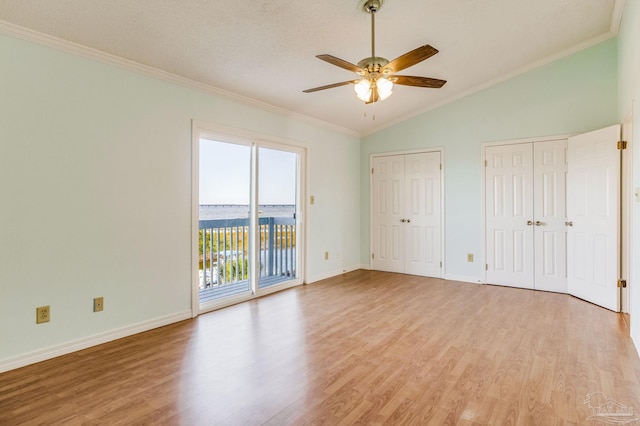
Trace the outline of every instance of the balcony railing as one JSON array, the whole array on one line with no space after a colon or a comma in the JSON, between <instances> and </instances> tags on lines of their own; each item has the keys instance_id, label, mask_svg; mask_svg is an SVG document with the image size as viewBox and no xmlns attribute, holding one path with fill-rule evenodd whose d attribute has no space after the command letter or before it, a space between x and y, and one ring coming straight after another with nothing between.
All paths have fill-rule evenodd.
<instances>
[{"instance_id":1,"label":"balcony railing","mask_svg":"<svg viewBox=\"0 0 640 426\"><path fill-rule=\"evenodd\" d=\"M199 229L200 273L199 277L200 303L250 291L249 277L252 269L249 254L249 218L242 219L199 220ZM258 288L265 288L296 277L296 224L294 218L267 217L259 219L258 235L260 239L258 259Z\"/></svg>"}]
</instances>

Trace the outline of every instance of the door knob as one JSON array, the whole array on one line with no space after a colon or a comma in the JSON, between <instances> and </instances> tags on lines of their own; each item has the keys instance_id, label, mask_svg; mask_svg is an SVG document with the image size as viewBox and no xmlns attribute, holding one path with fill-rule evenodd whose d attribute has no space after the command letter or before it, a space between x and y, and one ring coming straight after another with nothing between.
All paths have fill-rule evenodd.
<instances>
[{"instance_id":1,"label":"door knob","mask_svg":"<svg viewBox=\"0 0 640 426\"><path fill-rule=\"evenodd\" d=\"M533 225L533 221L529 220L528 220L526 224L528 225L526 226L530 226Z\"/></svg>"},{"instance_id":2,"label":"door knob","mask_svg":"<svg viewBox=\"0 0 640 426\"><path fill-rule=\"evenodd\" d=\"M573 222L571 221L567 221L569 222L565 222L565 225L571 227L573 226Z\"/></svg>"},{"instance_id":3,"label":"door knob","mask_svg":"<svg viewBox=\"0 0 640 426\"><path fill-rule=\"evenodd\" d=\"M536 221L535 224L537 226L542 226L543 224L544 223L540 221Z\"/></svg>"},{"instance_id":4,"label":"door knob","mask_svg":"<svg viewBox=\"0 0 640 426\"><path fill-rule=\"evenodd\" d=\"M412 221L409 219L407 219L406 222L409 223Z\"/></svg>"},{"instance_id":5,"label":"door knob","mask_svg":"<svg viewBox=\"0 0 640 426\"><path fill-rule=\"evenodd\" d=\"M406 219L400 219L401 224L402 223L405 223L406 221Z\"/></svg>"}]
</instances>

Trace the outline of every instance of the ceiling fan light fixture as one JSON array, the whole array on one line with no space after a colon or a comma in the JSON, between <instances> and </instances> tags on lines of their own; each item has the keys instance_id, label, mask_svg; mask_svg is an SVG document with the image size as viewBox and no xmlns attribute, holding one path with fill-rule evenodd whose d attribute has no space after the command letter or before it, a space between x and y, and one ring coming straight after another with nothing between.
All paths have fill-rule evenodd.
<instances>
[{"instance_id":1,"label":"ceiling fan light fixture","mask_svg":"<svg viewBox=\"0 0 640 426\"><path fill-rule=\"evenodd\" d=\"M367 79L363 79L354 85L354 89L356 94L358 98L364 102L368 102L371 98L372 92L371 82Z\"/></svg>"},{"instance_id":2,"label":"ceiling fan light fixture","mask_svg":"<svg viewBox=\"0 0 640 426\"><path fill-rule=\"evenodd\" d=\"M392 93L393 85L392 81L386 78L382 77L376 80L376 83L378 94L381 100L387 99Z\"/></svg>"},{"instance_id":3,"label":"ceiling fan light fixture","mask_svg":"<svg viewBox=\"0 0 640 426\"><path fill-rule=\"evenodd\" d=\"M406 53L390 61L385 58L376 56L375 49L375 16L382 6L385 0L359 0L359 9L371 15L371 56L363 59L355 65L347 61L328 54L317 55L317 58L336 66L355 73L358 77L353 80L349 80L305 90L303 92L308 93L353 84L357 98L368 104L386 99L392 94L394 84L417 87L434 88L441 88L447 80L423 77L397 75L396 73L423 61L438 53L438 50L427 44Z\"/></svg>"}]
</instances>

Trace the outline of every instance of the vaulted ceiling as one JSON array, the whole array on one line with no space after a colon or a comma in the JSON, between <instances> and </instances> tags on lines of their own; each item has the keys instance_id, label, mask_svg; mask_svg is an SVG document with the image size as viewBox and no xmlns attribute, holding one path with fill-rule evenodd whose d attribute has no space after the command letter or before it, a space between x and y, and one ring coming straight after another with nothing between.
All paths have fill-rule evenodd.
<instances>
[{"instance_id":1,"label":"vaulted ceiling","mask_svg":"<svg viewBox=\"0 0 640 426\"><path fill-rule=\"evenodd\" d=\"M359 7L362 0L287 1L283 0L248 1L244 0L0 0L0 20L162 70L234 94L347 129L359 134L365 134L413 116L530 69L614 36L617 32L623 0L385 0L376 17L376 54L390 60L424 44L430 44L440 51L435 56L403 71L403 75L427 76L449 81L440 90L395 85L391 98L365 107L349 85L313 93L302 93L306 89L355 78L355 74L314 58L319 54L329 54L354 63L371 55L370 16Z\"/></svg>"}]
</instances>

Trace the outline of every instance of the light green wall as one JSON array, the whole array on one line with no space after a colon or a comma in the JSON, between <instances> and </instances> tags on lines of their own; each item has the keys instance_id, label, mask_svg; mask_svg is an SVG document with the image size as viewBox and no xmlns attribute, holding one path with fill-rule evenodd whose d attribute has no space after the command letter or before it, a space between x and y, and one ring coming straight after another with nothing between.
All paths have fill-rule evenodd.
<instances>
[{"instance_id":1,"label":"light green wall","mask_svg":"<svg viewBox=\"0 0 640 426\"><path fill-rule=\"evenodd\" d=\"M637 95L638 55L638 1L628 0L620 40L621 96L617 96L617 43L613 39L359 140L345 134L220 96L211 95L0 34L0 259L0 368L4 362L109 333L190 311L191 120L236 128L292 141L307 148L308 195L314 195L317 203L308 207L307 276L311 282L369 262L369 154L445 146L446 276L481 280L481 143L490 141L584 132L619 121L618 102L623 109L634 97L625 96L626 87ZM52 322L35 326L35 306L51 304ZM105 296L105 312L91 313L91 298ZM476 263L466 263L466 253L476 253ZM325 262L324 251L332 253Z\"/></svg>"},{"instance_id":2,"label":"light green wall","mask_svg":"<svg viewBox=\"0 0 640 426\"><path fill-rule=\"evenodd\" d=\"M632 145L632 167L633 171L632 184L633 189L640 189L640 148L638 144L640 140L640 113L637 100L640 99L640 0L626 0L624 13L618 37L619 79L619 121L624 123L633 110L633 119L632 124L633 134L631 139ZM640 288L638 284L640 280L640 232L640 204L632 201L632 223L631 252L633 257L630 263L631 269L629 277L631 332L636 347L640 347Z\"/></svg>"},{"instance_id":3,"label":"light green wall","mask_svg":"<svg viewBox=\"0 0 640 426\"><path fill-rule=\"evenodd\" d=\"M307 278L311 281L359 266L359 169L360 139L221 96L212 95L8 36L0 35L0 264L0 367L6 362L51 348L121 330L125 333L134 326L190 313L191 305L191 119L210 124L228 126L291 141L307 148L308 190L318 202L308 210ZM51 323L35 326L35 306L51 305ZM92 314L92 297L105 297L105 312ZM324 251L341 254L339 259L324 260ZM327 164L333 165L329 174Z\"/></svg>"},{"instance_id":4,"label":"light green wall","mask_svg":"<svg viewBox=\"0 0 640 426\"><path fill-rule=\"evenodd\" d=\"M638 99L638 94L640 90L640 48L640 0L625 0L625 7L619 32L618 39L619 95L619 105L620 121L623 121L631 111L632 104L633 100Z\"/></svg>"},{"instance_id":5,"label":"light green wall","mask_svg":"<svg viewBox=\"0 0 640 426\"><path fill-rule=\"evenodd\" d=\"M488 142L584 132L617 123L617 75L616 40L612 39L469 96L364 138L361 151L361 258L363 263L369 263L369 171L370 154L375 153L418 149L443 146L445 150L445 277L477 282L483 279L482 247L481 156L481 144ZM475 253L475 263L467 263L466 253Z\"/></svg>"}]
</instances>

